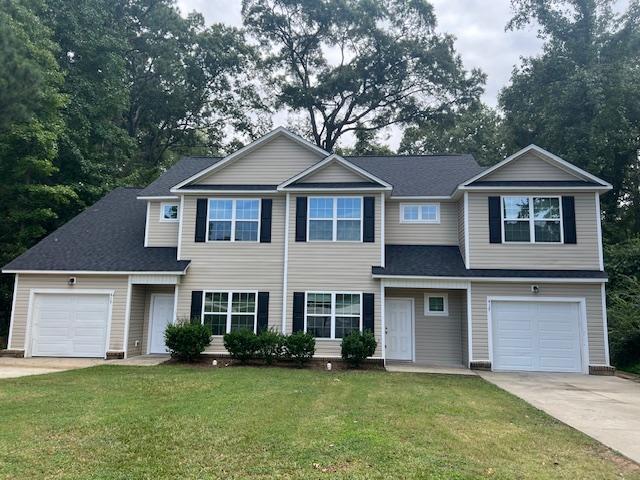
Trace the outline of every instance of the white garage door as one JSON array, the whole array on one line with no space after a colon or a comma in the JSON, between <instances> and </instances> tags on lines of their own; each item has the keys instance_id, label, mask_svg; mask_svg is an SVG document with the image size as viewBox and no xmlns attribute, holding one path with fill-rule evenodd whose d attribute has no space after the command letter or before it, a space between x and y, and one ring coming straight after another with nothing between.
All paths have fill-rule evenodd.
<instances>
[{"instance_id":1,"label":"white garage door","mask_svg":"<svg viewBox=\"0 0 640 480\"><path fill-rule=\"evenodd\" d=\"M45 294L39 293L35 295L33 317L33 344L32 356L93 357L104 357L105 353L110 299L109 295L99 294Z\"/></svg>"},{"instance_id":2,"label":"white garage door","mask_svg":"<svg viewBox=\"0 0 640 480\"><path fill-rule=\"evenodd\" d=\"M493 368L497 370L520 371L574 372L582 372L579 303L563 302L491 301L491 314L493 334Z\"/></svg>"}]
</instances>

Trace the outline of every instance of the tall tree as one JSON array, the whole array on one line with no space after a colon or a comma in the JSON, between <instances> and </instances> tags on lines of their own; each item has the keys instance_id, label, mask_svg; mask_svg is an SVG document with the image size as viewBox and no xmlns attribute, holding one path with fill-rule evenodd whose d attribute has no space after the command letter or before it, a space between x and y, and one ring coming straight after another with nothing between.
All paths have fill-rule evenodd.
<instances>
[{"instance_id":1,"label":"tall tree","mask_svg":"<svg viewBox=\"0 0 640 480\"><path fill-rule=\"evenodd\" d=\"M484 75L478 71L467 72L455 51L453 37L435 33L436 19L432 6L425 0L382 0L374 2L366 0L243 0L243 24L260 42L263 48L269 82L275 89L276 106L305 114L310 135L318 145L328 150L334 149L339 139L348 132L376 131L388 126L435 118L453 111L477 99L482 90Z\"/></svg>"},{"instance_id":2,"label":"tall tree","mask_svg":"<svg viewBox=\"0 0 640 480\"><path fill-rule=\"evenodd\" d=\"M505 123L511 141L519 146L535 143L601 176L613 185L613 190L604 200L606 230L612 239L640 231L640 84L640 2L632 0L626 12L621 16L612 14L612 0L511 0L516 13L507 28L516 29L534 22L539 26L539 36L546 41L541 56L526 59L513 72L510 85L500 94L500 103L505 115Z\"/></svg>"}]
</instances>

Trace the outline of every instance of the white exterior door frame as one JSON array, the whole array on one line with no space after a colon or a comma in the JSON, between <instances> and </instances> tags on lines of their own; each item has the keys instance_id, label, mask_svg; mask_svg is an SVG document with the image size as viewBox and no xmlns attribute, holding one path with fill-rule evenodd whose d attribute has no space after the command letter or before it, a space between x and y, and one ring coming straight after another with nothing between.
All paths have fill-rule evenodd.
<instances>
[{"instance_id":1,"label":"white exterior door frame","mask_svg":"<svg viewBox=\"0 0 640 480\"><path fill-rule=\"evenodd\" d=\"M578 303L579 328L580 336L579 342L580 348L582 373L588 374L589 357L588 338L586 306L586 299L583 297L553 297L549 296L545 297L529 296L487 296L488 343L489 359L493 368L493 326L491 301L524 302L545 302L568 303Z\"/></svg>"},{"instance_id":2,"label":"white exterior door frame","mask_svg":"<svg viewBox=\"0 0 640 480\"><path fill-rule=\"evenodd\" d=\"M415 362L415 300L411 297L385 297L384 303L386 308L389 301L405 301L410 303L411 307L411 357L410 361ZM385 323L384 329L382 333L383 344L385 352L384 353L385 363L388 358L386 351L387 346L386 337L388 325L388 319L385 312ZM394 360L392 357L390 360Z\"/></svg>"},{"instance_id":3,"label":"white exterior door frame","mask_svg":"<svg viewBox=\"0 0 640 480\"><path fill-rule=\"evenodd\" d=\"M174 305L172 309L172 319L169 323L173 323L175 320L173 314L175 311L175 293L153 293L150 295L149 314L148 322L147 343L146 353L148 354L152 353L151 351L151 346L153 329L154 309L154 302L155 298L160 297L166 297L170 298L174 301Z\"/></svg>"}]
</instances>

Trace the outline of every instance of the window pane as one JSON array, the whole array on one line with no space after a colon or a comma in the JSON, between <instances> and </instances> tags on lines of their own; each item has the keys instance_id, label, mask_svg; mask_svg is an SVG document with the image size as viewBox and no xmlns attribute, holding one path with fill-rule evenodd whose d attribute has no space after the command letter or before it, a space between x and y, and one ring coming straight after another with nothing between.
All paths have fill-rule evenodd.
<instances>
[{"instance_id":1,"label":"window pane","mask_svg":"<svg viewBox=\"0 0 640 480\"><path fill-rule=\"evenodd\" d=\"M231 323L231 331L245 330L254 331L254 315L240 315L232 314Z\"/></svg>"},{"instance_id":2,"label":"window pane","mask_svg":"<svg viewBox=\"0 0 640 480\"><path fill-rule=\"evenodd\" d=\"M361 228L360 227L361 223L360 220L338 220L337 225L337 240L342 241L359 241L361 237L360 232Z\"/></svg>"},{"instance_id":3,"label":"window pane","mask_svg":"<svg viewBox=\"0 0 640 480\"><path fill-rule=\"evenodd\" d=\"M535 242L561 242L560 221L534 221L535 237Z\"/></svg>"},{"instance_id":4,"label":"window pane","mask_svg":"<svg viewBox=\"0 0 640 480\"><path fill-rule=\"evenodd\" d=\"M307 316L307 333L309 333L315 337L320 338L330 338L331 334L331 316Z\"/></svg>"},{"instance_id":5,"label":"window pane","mask_svg":"<svg viewBox=\"0 0 640 480\"><path fill-rule=\"evenodd\" d=\"M359 331L360 317L336 317L335 336L337 338L342 338L346 336L350 333L354 331Z\"/></svg>"},{"instance_id":6,"label":"window pane","mask_svg":"<svg viewBox=\"0 0 640 480\"><path fill-rule=\"evenodd\" d=\"M418 220L419 209L417 205L408 205L403 207L403 219L406 220Z\"/></svg>"},{"instance_id":7,"label":"window pane","mask_svg":"<svg viewBox=\"0 0 640 480\"><path fill-rule=\"evenodd\" d=\"M177 219L178 215L178 206L176 205L165 205L163 211L163 218L166 219Z\"/></svg>"},{"instance_id":8,"label":"window pane","mask_svg":"<svg viewBox=\"0 0 640 480\"><path fill-rule=\"evenodd\" d=\"M259 216L259 200L236 200L236 220L258 220Z\"/></svg>"},{"instance_id":9,"label":"window pane","mask_svg":"<svg viewBox=\"0 0 640 480\"><path fill-rule=\"evenodd\" d=\"M217 314L204 314L204 325L210 327L212 335L224 335L226 332L226 314L222 315Z\"/></svg>"},{"instance_id":10,"label":"window pane","mask_svg":"<svg viewBox=\"0 0 640 480\"><path fill-rule=\"evenodd\" d=\"M422 215L422 219L425 220L433 221L437 220L437 207L434 205L423 205L421 208Z\"/></svg>"},{"instance_id":11,"label":"window pane","mask_svg":"<svg viewBox=\"0 0 640 480\"><path fill-rule=\"evenodd\" d=\"M216 292L210 292L205 294L205 300L204 311L208 313L226 313L228 309L228 293Z\"/></svg>"},{"instance_id":12,"label":"window pane","mask_svg":"<svg viewBox=\"0 0 640 480\"><path fill-rule=\"evenodd\" d=\"M257 241L258 237L258 221L236 221L235 230L235 241Z\"/></svg>"},{"instance_id":13,"label":"window pane","mask_svg":"<svg viewBox=\"0 0 640 480\"><path fill-rule=\"evenodd\" d=\"M428 311L433 312L443 312L445 311L444 304L444 297L428 297L429 307L428 306Z\"/></svg>"},{"instance_id":14,"label":"window pane","mask_svg":"<svg viewBox=\"0 0 640 480\"><path fill-rule=\"evenodd\" d=\"M361 218L361 198L337 198L337 217L340 218L357 219Z\"/></svg>"},{"instance_id":15,"label":"window pane","mask_svg":"<svg viewBox=\"0 0 640 480\"><path fill-rule=\"evenodd\" d=\"M534 208L534 219L560 219L560 211L559 198L534 198L533 202Z\"/></svg>"},{"instance_id":16,"label":"window pane","mask_svg":"<svg viewBox=\"0 0 640 480\"><path fill-rule=\"evenodd\" d=\"M336 294L336 315L360 315L360 294Z\"/></svg>"},{"instance_id":17,"label":"window pane","mask_svg":"<svg viewBox=\"0 0 640 480\"><path fill-rule=\"evenodd\" d=\"M530 242L530 231L529 220L525 221L504 221L505 233L505 241L510 242Z\"/></svg>"},{"instance_id":18,"label":"window pane","mask_svg":"<svg viewBox=\"0 0 640 480\"><path fill-rule=\"evenodd\" d=\"M232 300L232 313L255 313L255 293L233 293Z\"/></svg>"},{"instance_id":19,"label":"window pane","mask_svg":"<svg viewBox=\"0 0 640 480\"><path fill-rule=\"evenodd\" d=\"M219 200L212 199L210 202L210 220L231 220L232 216L232 200Z\"/></svg>"},{"instance_id":20,"label":"window pane","mask_svg":"<svg viewBox=\"0 0 640 480\"><path fill-rule=\"evenodd\" d=\"M504 219L529 219L529 197L504 197Z\"/></svg>"},{"instance_id":21,"label":"window pane","mask_svg":"<svg viewBox=\"0 0 640 480\"><path fill-rule=\"evenodd\" d=\"M333 198L327 197L329 198L311 198L309 202L309 218L333 218Z\"/></svg>"},{"instance_id":22,"label":"window pane","mask_svg":"<svg viewBox=\"0 0 640 480\"><path fill-rule=\"evenodd\" d=\"M307 296L307 315L317 314L321 315L324 314L331 315L331 294L327 294L309 293Z\"/></svg>"},{"instance_id":23,"label":"window pane","mask_svg":"<svg viewBox=\"0 0 640 480\"><path fill-rule=\"evenodd\" d=\"M333 224L332 220L309 220L309 240L332 240L333 236Z\"/></svg>"},{"instance_id":24,"label":"window pane","mask_svg":"<svg viewBox=\"0 0 640 480\"><path fill-rule=\"evenodd\" d=\"M231 221L209 221L209 240L216 241L231 241Z\"/></svg>"}]
</instances>

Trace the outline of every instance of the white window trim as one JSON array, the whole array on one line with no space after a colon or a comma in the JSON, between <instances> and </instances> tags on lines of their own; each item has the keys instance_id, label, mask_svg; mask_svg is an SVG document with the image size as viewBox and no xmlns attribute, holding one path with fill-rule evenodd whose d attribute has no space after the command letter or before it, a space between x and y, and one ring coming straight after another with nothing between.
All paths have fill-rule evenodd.
<instances>
[{"instance_id":1,"label":"white window trim","mask_svg":"<svg viewBox=\"0 0 640 480\"><path fill-rule=\"evenodd\" d=\"M424 316L449 316L448 303L448 293L424 293ZM443 298L444 311L430 311L429 298Z\"/></svg>"},{"instance_id":2,"label":"white window trim","mask_svg":"<svg viewBox=\"0 0 640 480\"><path fill-rule=\"evenodd\" d=\"M342 340L342 338L335 338L336 312L336 294L343 294L358 295L360 298L359 325L359 332L363 331L363 292L336 291L332 292L324 291L305 291L304 306L304 332L307 333L307 319L308 315L307 311L308 299L309 294L331 295L331 299L330 328L330 337L314 337L317 341ZM349 315L341 315L339 316L354 317L356 316L351 314ZM317 315L311 314L311 316L328 316L326 315Z\"/></svg>"},{"instance_id":3,"label":"white window trim","mask_svg":"<svg viewBox=\"0 0 640 480\"><path fill-rule=\"evenodd\" d=\"M180 216L180 206L179 202L162 202L160 206L160 210L159 221L163 223L175 223L179 222ZM164 218L164 209L168 206L176 206L176 219L170 219Z\"/></svg>"},{"instance_id":4,"label":"white window trim","mask_svg":"<svg viewBox=\"0 0 640 480\"><path fill-rule=\"evenodd\" d=\"M331 196L316 196L307 197L307 223L306 228L307 238L307 242L318 243L338 242L339 243L363 243L364 217L364 197L360 196L347 195ZM338 219L337 214L337 206L339 198L359 198L361 207L360 210L360 218L342 218ZM337 240L337 228L338 220L360 220L360 236L359 240ZM332 221L332 240L314 240L310 239L310 222L314 220ZM311 218L311 199L326 199L330 197L333 201L333 211L332 218Z\"/></svg>"},{"instance_id":5,"label":"white window trim","mask_svg":"<svg viewBox=\"0 0 640 480\"><path fill-rule=\"evenodd\" d=\"M440 210L441 212L440 203L423 203L401 203L399 209L400 207L400 223L409 224L441 224ZM420 218L422 215L422 206L432 206L436 207L436 219L433 220ZM407 207L418 207L418 212L419 218L415 220L408 220L404 218L404 212Z\"/></svg>"},{"instance_id":6,"label":"white window trim","mask_svg":"<svg viewBox=\"0 0 640 480\"><path fill-rule=\"evenodd\" d=\"M207 209L205 238L207 243L214 243L218 244L231 243L242 243L240 244L248 243L248 244L260 242L261 223L261 212L262 202L260 198L225 198L211 197L207 199ZM210 203L212 200L221 201L232 201L231 233L231 237L229 241L223 240L209 240L209 228L211 220L210 217ZM236 209L237 201L258 201L258 215L257 222L258 224L256 240L242 240L244 241L235 240L236 214ZM220 219L219 221L230 221ZM250 221L248 220L239 220L242 221Z\"/></svg>"},{"instance_id":7,"label":"white window trim","mask_svg":"<svg viewBox=\"0 0 640 480\"><path fill-rule=\"evenodd\" d=\"M563 216L562 197L558 195L519 195L502 195L500 198L501 224L501 239L503 244L519 244L523 245L530 244L546 244L553 245L564 244L564 235ZM533 209L533 198L557 198L559 203L559 219L557 220L560 224L560 242L538 241L535 240L535 221ZM514 221L514 219L506 219L504 209L504 199L513 197L525 197L529 199L529 218L518 220L521 221L529 221L530 238L530 242L522 241L507 241L505 238L505 221ZM557 221L554 219L550 219L547 221Z\"/></svg>"},{"instance_id":8,"label":"white window trim","mask_svg":"<svg viewBox=\"0 0 640 480\"><path fill-rule=\"evenodd\" d=\"M233 294L251 293L255 295L255 301L254 303L255 309L253 313L254 318L253 327L253 333L257 333L257 322L258 300L258 291L250 290L207 290L203 292L201 312L201 324L204 325L204 314L215 315L224 315L226 312L205 312L205 299L207 294L224 293L228 294L226 318L226 329L225 333L230 333L231 329L232 309L232 302ZM251 315L248 312L242 313L236 312L237 315ZM212 337L220 338L224 335L212 335Z\"/></svg>"}]
</instances>

